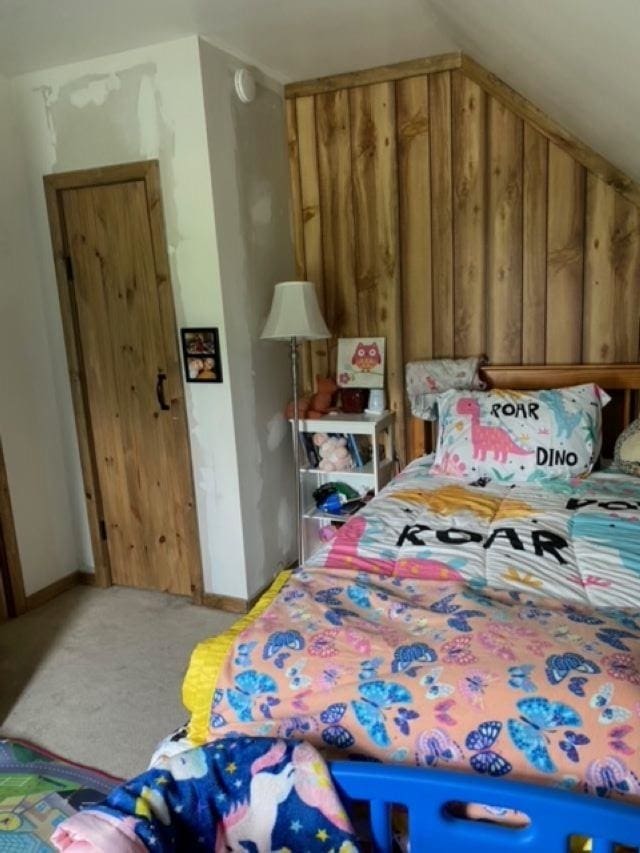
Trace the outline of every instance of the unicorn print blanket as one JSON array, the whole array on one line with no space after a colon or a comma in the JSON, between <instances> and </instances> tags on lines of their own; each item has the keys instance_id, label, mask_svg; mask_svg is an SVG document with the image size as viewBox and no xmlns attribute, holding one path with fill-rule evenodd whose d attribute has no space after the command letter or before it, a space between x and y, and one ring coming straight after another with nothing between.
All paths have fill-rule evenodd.
<instances>
[{"instance_id":1,"label":"unicorn print blanket","mask_svg":"<svg viewBox=\"0 0 640 853\"><path fill-rule=\"evenodd\" d=\"M356 849L352 828L336 794L325 764L310 744L263 738L231 737L214 744L186 751L160 761L157 766L116 788L101 805L78 813L61 824L52 839L58 850L87 853L128 853L194 851L251 851L321 850L327 853L355 853Z\"/></svg>"}]
</instances>

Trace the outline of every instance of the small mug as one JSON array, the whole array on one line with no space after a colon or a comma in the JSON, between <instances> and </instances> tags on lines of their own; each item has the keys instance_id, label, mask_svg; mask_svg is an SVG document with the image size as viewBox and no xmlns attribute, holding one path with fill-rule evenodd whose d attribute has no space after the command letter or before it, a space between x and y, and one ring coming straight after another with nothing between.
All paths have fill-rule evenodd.
<instances>
[{"instance_id":1,"label":"small mug","mask_svg":"<svg viewBox=\"0 0 640 853\"><path fill-rule=\"evenodd\" d=\"M374 414L382 414L384 411L386 402L384 389L371 389L369 393L367 412Z\"/></svg>"},{"instance_id":2,"label":"small mug","mask_svg":"<svg viewBox=\"0 0 640 853\"><path fill-rule=\"evenodd\" d=\"M365 408L366 394L366 389L356 388L343 388L341 391L341 407L343 412L349 414L361 414Z\"/></svg>"}]
</instances>

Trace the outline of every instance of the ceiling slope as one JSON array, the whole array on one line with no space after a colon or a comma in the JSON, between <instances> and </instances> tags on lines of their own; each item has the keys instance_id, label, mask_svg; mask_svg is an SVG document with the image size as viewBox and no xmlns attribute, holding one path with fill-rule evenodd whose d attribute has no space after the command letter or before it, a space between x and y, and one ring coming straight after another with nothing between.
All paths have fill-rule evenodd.
<instances>
[{"instance_id":1,"label":"ceiling slope","mask_svg":"<svg viewBox=\"0 0 640 853\"><path fill-rule=\"evenodd\" d=\"M441 28L447 32L458 48L471 56L536 104L546 113L636 180L640 180L640 39L640 3L634 0L469 0L423 0Z\"/></svg>"}]
</instances>

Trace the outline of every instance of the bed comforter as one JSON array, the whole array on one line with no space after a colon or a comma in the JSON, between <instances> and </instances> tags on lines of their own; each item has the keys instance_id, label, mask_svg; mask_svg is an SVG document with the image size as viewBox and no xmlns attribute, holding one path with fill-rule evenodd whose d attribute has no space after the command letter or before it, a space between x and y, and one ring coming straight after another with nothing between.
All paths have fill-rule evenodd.
<instances>
[{"instance_id":1,"label":"bed comforter","mask_svg":"<svg viewBox=\"0 0 640 853\"><path fill-rule=\"evenodd\" d=\"M505 776L587 791L602 796L640 797L640 761L638 757L640 718L640 482L621 475L597 475L584 481L518 486L481 482L471 483L431 476L427 461L414 463L347 525L305 570L292 575L271 604L232 636L201 644L195 651L185 688L192 712L190 739L199 743L233 733L282 737L302 737L332 753L380 761L455 768L496 777Z\"/></svg>"}]
</instances>

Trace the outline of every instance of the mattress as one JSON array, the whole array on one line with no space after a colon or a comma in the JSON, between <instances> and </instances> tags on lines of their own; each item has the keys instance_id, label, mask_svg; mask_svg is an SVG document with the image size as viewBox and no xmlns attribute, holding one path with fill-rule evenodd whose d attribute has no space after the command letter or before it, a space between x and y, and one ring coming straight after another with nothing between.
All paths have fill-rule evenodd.
<instances>
[{"instance_id":1,"label":"mattress","mask_svg":"<svg viewBox=\"0 0 640 853\"><path fill-rule=\"evenodd\" d=\"M351 519L305 569L284 578L233 632L197 647L185 683L184 697L192 714L189 736L197 744L233 733L261 736L303 737L321 747L329 755L432 767L450 767L477 774L533 781L607 796L640 797L637 747L640 706L640 481L615 473L598 474L581 481L553 481L522 485L463 481L431 476L429 459L413 463L358 515Z\"/></svg>"}]
</instances>

